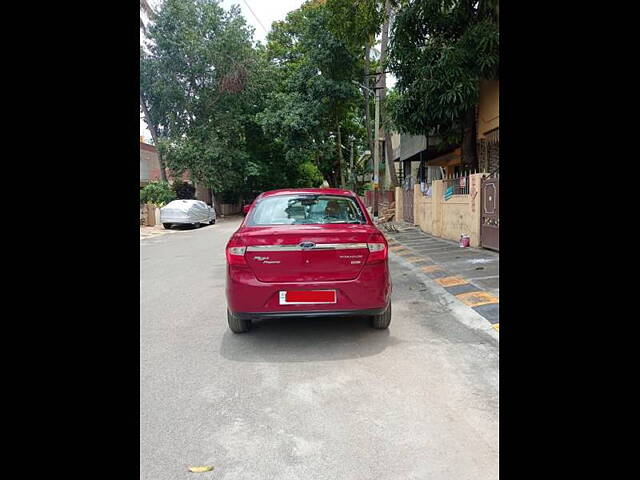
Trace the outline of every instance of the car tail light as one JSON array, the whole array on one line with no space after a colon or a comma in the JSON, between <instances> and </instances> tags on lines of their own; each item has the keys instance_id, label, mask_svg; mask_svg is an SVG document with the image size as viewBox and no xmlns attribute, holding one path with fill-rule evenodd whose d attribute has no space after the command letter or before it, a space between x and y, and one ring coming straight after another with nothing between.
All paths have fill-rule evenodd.
<instances>
[{"instance_id":1,"label":"car tail light","mask_svg":"<svg viewBox=\"0 0 640 480\"><path fill-rule=\"evenodd\" d=\"M366 263L369 264L382 262L387 259L388 252L386 240L385 240L383 235L379 234L375 234L370 240L367 244L368 245L369 255Z\"/></svg>"},{"instance_id":2,"label":"car tail light","mask_svg":"<svg viewBox=\"0 0 640 480\"><path fill-rule=\"evenodd\" d=\"M234 266L246 266L247 264L245 257L246 246L242 245L242 241L239 237L233 236L228 243L226 251L227 263Z\"/></svg>"}]
</instances>

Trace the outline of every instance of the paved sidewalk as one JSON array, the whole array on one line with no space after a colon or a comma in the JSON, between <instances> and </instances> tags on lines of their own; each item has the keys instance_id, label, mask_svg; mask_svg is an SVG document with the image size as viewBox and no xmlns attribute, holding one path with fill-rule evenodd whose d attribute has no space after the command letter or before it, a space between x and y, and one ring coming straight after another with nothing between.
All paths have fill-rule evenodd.
<instances>
[{"instance_id":1,"label":"paved sidewalk","mask_svg":"<svg viewBox=\"0 0 640 480\"><path fill-rule=\"evenodd\" d=\"M378 226L383 231L389 243L391 255L398 255L415 266L463 303L474 310L490 322L495 329L499 330L499 253L477 248L460 248L458 243L426 234L416 227L400 224L391 224L391 229L387 230L384 223Z\"/></svg>"},{"instance_id":2,"label":"paved sidewalk","mask_svg":"<svg viewBox=\"0 0 640 480\"><path fill-rule=\"evenodd\" d=\"M156 236L165 234L171 232L167 230L161 225L157 225L155 226L140 226L140 240Z\"/></svg>"}]
</instances>

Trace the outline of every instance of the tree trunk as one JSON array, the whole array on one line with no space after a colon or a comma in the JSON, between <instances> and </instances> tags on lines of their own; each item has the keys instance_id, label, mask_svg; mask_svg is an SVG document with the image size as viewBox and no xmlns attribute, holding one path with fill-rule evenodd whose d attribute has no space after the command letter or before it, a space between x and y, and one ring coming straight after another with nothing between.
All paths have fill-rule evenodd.
<instances>
[{"instance_id":1,"label":"tree trunk","mask_svg":"<svg viewBox=\"0 0 640 480\"><path fill-rule=\"evenodd\" d=\"M463 136L462 149L462 162L467 169L478 169L478 162L476 148L476 130L475 109L471 108L464 116Z\"/></svg>"},{"instance_id":2,"label":"tree trunk","mask_svg":"<svg viewBox=\"0 0 640 480\"><path fill-rule=\"evenodd\" d=\"M345 188L344 173L344 164L342 151L341 130L339 123L337 123L337 135L336 137L339 168L340 188Z\"/></svg>"},{"instance_id":3,"label":"tree trunk","mask_svg":"<svg viewBox=\"0 0 640 480\"><path fill-rule=\"evenodd\" d=\"M158 138L156 126L151 122L146 104L143 99L142 92L140 95L140 104L143 111L143 114L148 127L153 139L155 145L158 150L158 156L160 169L160 173L162 181L167 182L167 179L164 162L162 155L158 148Z\"/></svg>"},{"instance_id":4,"label":"tree trunk","mask_svg":"<svg viewBox=\"0 0 640 480\"><path fill-rule=\"evenodd\" d=\"M218 217L222 215L221 209L217 201L216 202L214 191L212 187L211 190L211 199L216 213L216 217Z\"/></svg>"},{"instance_id":5,"label":"tree trunk","mask_svg":"<svg viewBox=\"0 0 640 480\"><path fill-rule=\"evenodd\" d=\"M381 48L381 60L379 70L381 74L380 82L382 87L380 92L381 118L382 130L384 131L385 143L385 160L388 166L391 186L398 187L398 180L393 159L393 151L391 143L391 138L386 121L387 117L386 112L386 74L384 72L388 46L389 28L390 18L392 13L390 0L385 0L385 20L382 27Z\"/></svg>"},{"instance_id":6,"label":"tree trunk","mask_svg":"<svg viewBox=\"0 0 640 480\"><path fill-rule=\"evenodd\" d=\"M374 149L372 134L370 112L370 97L369 86L370 52L370 44L368 41L365 45L364 74L364 81L363 85L368 88L364 88L365 110L365 125L367 133L367 138L369 150L372 153Z\"/></svg>"}]
</instances>

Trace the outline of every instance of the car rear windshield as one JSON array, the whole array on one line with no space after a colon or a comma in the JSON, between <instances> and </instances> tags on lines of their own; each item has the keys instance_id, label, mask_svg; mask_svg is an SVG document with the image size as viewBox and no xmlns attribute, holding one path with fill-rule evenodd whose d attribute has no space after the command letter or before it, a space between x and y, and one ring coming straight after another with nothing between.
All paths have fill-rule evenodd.
<instances>
[{"instance_id":1,"label":"car rear windshield","mask_svg":"<svg viewBox=\"0 0 640 480\"><path fill-rule=\"evenodd\" d=\"M328 224L352 223L356 224L365 223L365 218L360 208L354 199L350 197L334 195L279 195L265 198L256 205L247 221L248 226L265 225Z\"/></svg>"}]
</instances>

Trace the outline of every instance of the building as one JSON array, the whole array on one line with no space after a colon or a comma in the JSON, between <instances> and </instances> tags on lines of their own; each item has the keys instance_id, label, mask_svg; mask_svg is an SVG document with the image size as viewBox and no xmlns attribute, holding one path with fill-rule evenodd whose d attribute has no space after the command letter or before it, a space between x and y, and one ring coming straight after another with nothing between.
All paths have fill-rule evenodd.
<instances>
[{"instance_id":1,"label":"building","mask_svg":"<svg viewBox=\"0 0 640 480\"><path fill-rule=\"evenodd\" d=\"M421 135L393 134L392 141L396 170L400 184L408 187L419 182L424 181L428 183L433 180L455 175L465 170L462 164L461 145L441 146L438 138ZM476 143L479 171L489 173L495 171L499 166L499 80L481 81L479 100L476 110Z\"/></svg>"},{"instance_id":2,"label":"building","mask_svg":"<svg viewBox=\"0 0 640 480\"><path fill-rule=\"evenodd\" d=\"M399 183L408 188L421 181L426 180L440 179L447 175L454 174L461 163L460 147L454 146L442 148L437 137L427 137L423 135L413 135L401 134L400 139L400 148L396 158Z\"/></svg>"},{"instance_id":3,"label":"building","mask_svg":"<svg viewBox=\"0 0 640 480\"><path fill-rule=\"evenodd\" d=\"M159 158L157 148L153 145L144 142L144 139L141 135L140 140L140 188L142 188L150 182L159 181L161 180L161 176ZM181 178L182 181L191 183L189 172L184 172ZM174 179L170 172L167 170L168 183L173 184Z\"/></svg>"},{"instance_id":4,"label":"building","mask_svg":"<svg viewBox=\"0 0 640 480\"><path fill-rule=\"evenodd\" d=\"M394 157L401 187L396 189L396 217L411 224L419 225L422 230L435 236L456 240L463 234L470 235L472 245L499 251L499 80L480 82L479 100L476 109L475 135L478 173L469 172L467 166L462 164L461 145L441 146L437 138L420 135L396 135L392 142Z\"/></svg>"},{"instance_id":5,"label":"building","mask_svg":"<svg viewBox=\"0 0 640 480\"><path fill-rule=\"evenodd\" d=\"M158 181L161 179L158 153L156 147L143 141L143 137L140 137L140 188L142 188L149 183L154 181Z\"/></svg>"},{"instance_id":6,"label":"building","mask_svg":"<svg viewBox=\"0 0 640 480\"><path fill-rule=\"evenodd\" d=\"M479 166L480 170L488 173L492 173L499 168L499 80L483 81L480 87L480 94L477 117L477 136L478 158Z\"/></svg>"}]
</instances>

